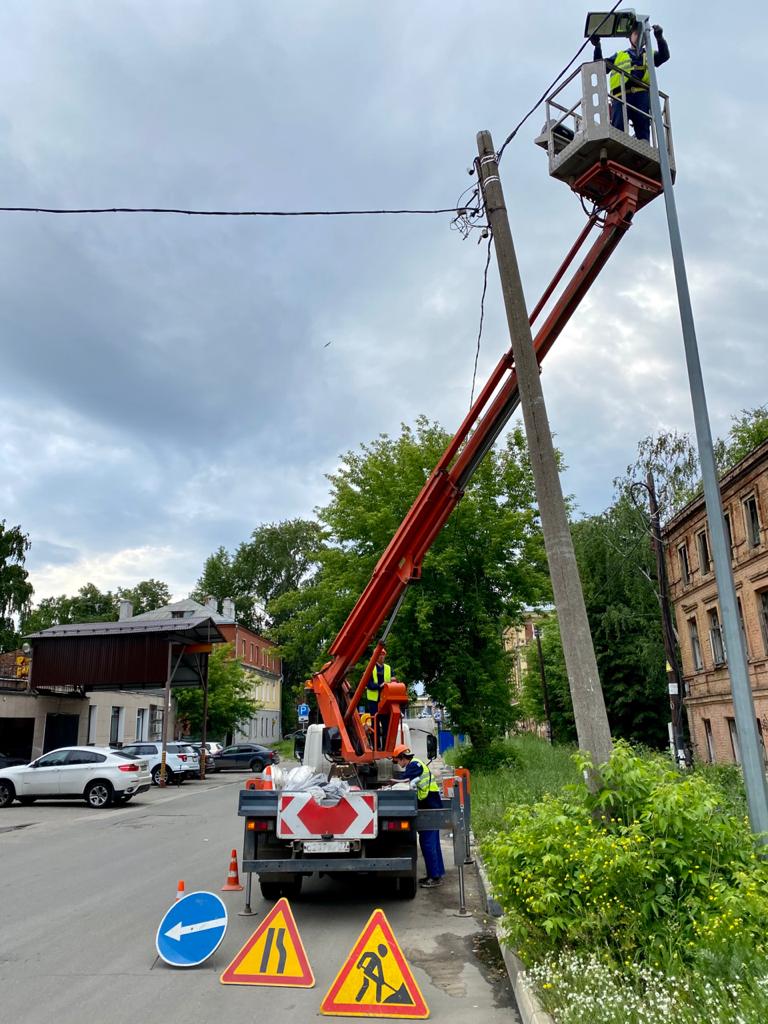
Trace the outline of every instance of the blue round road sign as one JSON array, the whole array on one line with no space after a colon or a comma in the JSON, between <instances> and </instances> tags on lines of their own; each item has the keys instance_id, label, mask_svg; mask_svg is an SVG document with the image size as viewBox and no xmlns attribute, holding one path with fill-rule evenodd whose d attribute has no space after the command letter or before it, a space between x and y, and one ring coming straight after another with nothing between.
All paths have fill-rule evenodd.
<instances>
[{"instance_id":1,"label":"blue round road sign","mask_svg":"<svg viewBox=\"0 0 768 1024\"><path fill-rule=\"evenodd\" d=\"M186 896L174 904L163 917L156 935L156 948L160 957L171 966L187 967L201 964L214 953L223 939L227 925L227 911L223 902L217 895L207 892L196 892Z\"/></svg>"}]
</instances>

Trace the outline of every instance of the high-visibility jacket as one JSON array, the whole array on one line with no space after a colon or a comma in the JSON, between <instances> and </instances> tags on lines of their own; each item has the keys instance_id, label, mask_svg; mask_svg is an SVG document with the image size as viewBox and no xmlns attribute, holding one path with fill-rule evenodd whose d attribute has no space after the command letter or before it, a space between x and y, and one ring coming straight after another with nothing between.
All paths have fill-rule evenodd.
<instances>
[{"instance_id":1,"label":"high-visibility jacket","mask_svg":"<svg viewBox=\"0 0 768 1024\"><path fill-rule=\"evenodd\" d=\"M642 91L646 91L650 81L645 48L641 55L633 54L626 50L618 52L613 61L615 68L611 69L609 80L609 90L615 97L621 94L622 77L625 83L625 89L627 93Z\"/></svg>"},{"instance_id":2,"label":"high-visibility jacket","mask_svg":"<svg viewBox=\"0 0 768 1024\"><path fill-rule=\"evenodd\" d=\"M419 759L414 757L409 764L419 766L422 770L421 775L417 777L416 784L417 799L420 801L427 798L428 793L433 792L439 792L439 787L428 766Z\"/></svg>"},{"instance_id":3,"label":"high-visibility jacket","mask_svg":"<svg viewBox=\"0 0 768 1024\"><path fill-rule=\"evenodd\" d=\"M380 685L391 681L392 675L391 666L386 663L383 666L375 665L366 692L366 699L370 701L378 701ZM379 673L380 667L383 667L383 673Z\"/></svg>"}]
</instances>

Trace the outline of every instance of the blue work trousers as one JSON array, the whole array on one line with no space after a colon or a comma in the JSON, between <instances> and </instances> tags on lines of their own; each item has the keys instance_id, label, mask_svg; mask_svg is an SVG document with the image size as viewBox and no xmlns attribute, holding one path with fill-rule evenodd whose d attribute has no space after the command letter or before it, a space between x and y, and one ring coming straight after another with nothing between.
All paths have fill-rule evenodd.
<instances>
[{"instance_id":1,"label":"blue work trousers","mask_svg":"<svg viewBox=\"0 0 768 1024\"><path fill-rule=\"evenodd\" d=\"M648 142L650 138L650 96L647 89L626 93L627 104L626 108L621 102L620 98L611 100L611 125L620 130L629 131L624 122L625 110L627 118L633 129L636 138Z\"/></svg>"},{"instance_id":2,"label":"blue work trousers","mask_svg":"<svg viewBox=\"0 0 768 1024\"><path fill-rule=\"evenodd\" d=\"M430 830L419 833L419 841L423 858L425 862L427 876L431 878L440 878L445 875L445 871L440 842L440 830ZM442 804L439 793L433 792L428 794L426 799L419 801L419 808L441 808Z\"/></svg>"}]
</instances>

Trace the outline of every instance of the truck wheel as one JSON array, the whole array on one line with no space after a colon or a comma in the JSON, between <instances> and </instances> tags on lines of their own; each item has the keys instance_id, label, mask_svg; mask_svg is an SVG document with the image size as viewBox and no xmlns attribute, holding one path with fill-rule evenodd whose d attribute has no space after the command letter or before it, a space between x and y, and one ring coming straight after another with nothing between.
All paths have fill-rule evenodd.
<instances>
[{"instance_id":1,"label":"truck wheel","mask_svg":"<svg viewBox=\"0 0 768 1024\"><path fill-rule=\"evenodd\" d=\"M270 901L276 901L280 899L282 895L282 883L278 882L270 882L260 881L260 890L264 899Z\"/></svg>"},{"instance_id":2,"label":"truck wheel","mask_svg":"<svg viewBox=\"0 0 768 1024\"><path fill-rule=\"evenodd\" d=\"M290 900L298 898L301 892L303 879L303 875L296 875L281 884L282 896Z\"/></svg>"},{"instance_id":3,"label":"truck wheel","mask_svg":"<svg viewBox=\"0 0 768 1024\"><path fill-rule=\"evenodd\" d=\"M398 878L398 896L402 899L414 899L417 891L417 880L415 876L409 876Z\"/></svg>"},{"instance_id":4,"label":"truck wheel","mask_svg":"<svg viewBox=\"0 0 768 1024\"><path fill-rule=\"evenodd\" d=\"M6 780L0 780L0 808L4 808L12 805L15 797L15 790L11 782Z\"/></svg>"},{"instance_id":5,"label":"truck wheel","mask_svg":"<svg viewBox=\"0 0 768 1024\"><path fill-rule=\"evenodd\" d=\"M86 803L91 807L100 809L108 806L112 803L113 795L113 789L110 783L106 781L94 781L87 786L84 795Z\"/></svg>"}]
</instances>

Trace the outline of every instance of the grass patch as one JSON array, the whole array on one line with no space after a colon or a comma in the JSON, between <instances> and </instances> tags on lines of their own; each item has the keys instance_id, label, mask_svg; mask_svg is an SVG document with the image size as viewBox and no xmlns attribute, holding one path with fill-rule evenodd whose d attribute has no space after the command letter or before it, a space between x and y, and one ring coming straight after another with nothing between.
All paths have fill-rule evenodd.
<instances>
[{"instance_id":1,"label":"grass patch","mask_svg":"<svg viewBox=\"0 0 768 1024\"><path fill-rule=\"evenodd\" d=\"M469 767L472 772L472 826L475 833L480 837L502 825L505 813L513 804L533 804L547 794L560 792L565 785L579 781L578 771L571 759L574 749L570 746L550 745L536 736L522 735L492 746L497 752L497 763L504 766L490 771L472 768L471 747L460 747L448 752L446 759L449 763Z\"/></svg>"},{"instance_id":2,"label":"grass patch","mask_svg":"<svg viewBox=\"0 0 768 1024\"><path fill-rule=\"evenodd\" d=\"M293 740L281 740L271 744L271 749L274 749L278 754L281 760L293 760L294 743Z\"/></svg>"}]
</instances>

